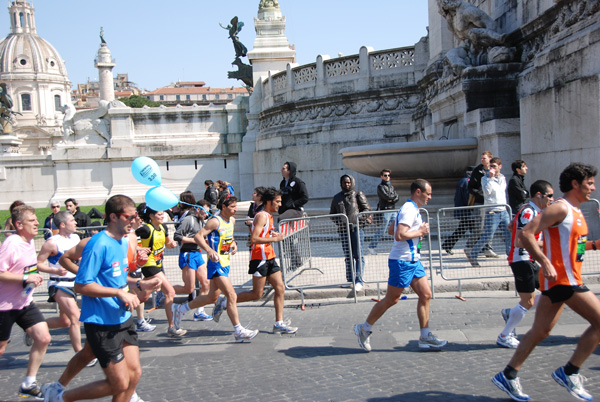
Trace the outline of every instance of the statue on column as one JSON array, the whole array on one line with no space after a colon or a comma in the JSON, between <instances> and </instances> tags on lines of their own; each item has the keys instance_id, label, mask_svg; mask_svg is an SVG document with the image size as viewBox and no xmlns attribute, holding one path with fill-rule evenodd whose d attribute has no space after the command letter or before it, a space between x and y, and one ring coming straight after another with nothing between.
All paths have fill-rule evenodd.
<instances>
[{"instance_id":1,"label":"statue on column","mask_svg":"<svg viewBox=\"0 0 600 402\"><path fill-rule=\"evenodd\" d=\"M446 19L449 29L460 42L461 46L447 52L446 60L454 74L458 74L464 68L468 66L475 66L496 63L503 63L513 61L516 49L504 46L507 34L502 34L497 31L495 21L483 11L471 4L462 0L437 0L439 13Z\"/></svg>"},{"instance_id":2,"label":"statue on column","mask_svg":"<svg viewBox=\"0 0 600 402\"><path fill-rule=\"evenodd\" d=\"M277 0L261 0L259 6L259 11L266 8L279 8L279 4Z\"/></svg>"},{"instance_id":3,"label":"statue on column","mask_svg":"<svg viewBox=\"0 0 600 402\"><path fill-rule=\"evenodd\" d=\"M100 33L101 45L106 44L105 37L104 39L104 34L103 27L100 28Z\"/></svg>"},{"instance_id":4,"label":"statue on column","mask_svg":"<svg viewBox=\"0 0 600 402\"><path fill-rule=\"evenodd\" d=\"M232 40L235 52L235 58L232 64L238 67L238 71L228 71L228 78L241 80L249 91L253 87L252 66L242 62L241 57L247 57L247 49L239 39L238 34L242 29L244 23L235 16L226 27L219 23L222 28L228 30L230 39Z\"/></svg>"}]
</instances>

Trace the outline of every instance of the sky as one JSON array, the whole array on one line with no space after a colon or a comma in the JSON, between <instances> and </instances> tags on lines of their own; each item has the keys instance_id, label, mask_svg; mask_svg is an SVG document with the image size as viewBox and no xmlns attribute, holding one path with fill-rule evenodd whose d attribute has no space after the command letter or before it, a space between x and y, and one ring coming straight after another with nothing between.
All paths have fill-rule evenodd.
<instances>
[{"instance_id":1,"label":"sky","mask_svg":"<svg viewBox=\"0 0 600 402\"><path fill-rule=\"evenodd\" d=\"M142 89L152 90L177 81L203 81L212 88L240 86L242 82L227 78L227 71L237 69L230 64L236 56L227 32L219 24L226 26L235 15L245 24L238 36L248 49L252 50L255 37L254 19L257 15L259 0L189 0L169 1L147 0L34 0L37 33L55 47L65 62L72 85L98 79L98 73L93 64L100 45L99 32L103 26L105 39L116 63L113 73L129 73L129 79ZM377 50L408 46L412 46L427 34L427 0L380 0L369 2L354 0L278 0L286 21L286 35L290 43L295 45L298 64L313 63L320 54L335 57L340 53L347 55L357 54L361 46L370 46ZM0 23L6 36L10 31L9 14L7 8L3 18L0 12Z\"/></svg>"}]
</instances>

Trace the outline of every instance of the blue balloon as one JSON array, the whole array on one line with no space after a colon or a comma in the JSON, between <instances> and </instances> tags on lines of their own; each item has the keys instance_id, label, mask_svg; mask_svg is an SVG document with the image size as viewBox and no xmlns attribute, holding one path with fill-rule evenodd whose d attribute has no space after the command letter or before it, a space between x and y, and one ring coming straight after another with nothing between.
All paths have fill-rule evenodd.
<instances>
[{"instance_id":1,"label":"blue balloon","mask_svg":"<svg viewBox=\"0 0 600 402\"><path fill-rule=\"evenodd\" d=\"M179 203L179 199L177 197L173 192L166 188L162 186L157 186L148 190L145 195L145 201L147 205L152 209L156 211L163 211L173 207Z\"/></svg>"},{"instance_id":2,"label":"blue balloon","mask_svg":"<svg viewBox=\"0 0 600 402\"><path fill-rule=\"evenodd\" d=\"M154 160L148 157L137 157L132 163L131 169L134 177L138 181L143 184L155 186L161 186L162 180L159 166L157 164Z\"/></svg>"}]
</instances>

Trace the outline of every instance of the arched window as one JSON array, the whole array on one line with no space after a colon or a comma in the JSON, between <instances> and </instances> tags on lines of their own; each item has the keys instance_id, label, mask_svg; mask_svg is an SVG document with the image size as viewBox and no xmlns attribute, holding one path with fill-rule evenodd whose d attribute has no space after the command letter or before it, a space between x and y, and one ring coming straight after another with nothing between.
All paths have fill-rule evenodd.
<instances>
[{"instance_id":1,"label":"arched window","mask_svg":"<svg viewBox=\"0 0 600 402\"><path fill-rule=\"evenodd\" d=\"M25 94L21 94L21 105L22 111L30 111L32 110L31 103L31 95L27 93L23 93Z\"/></svg>"},{"instance_id":2,"label":"arched window","mask_svg":"<svg viewBox=\"0 0 600 402\"><path fill-rule=\"evenodd\" d=\"M31 14L27 13L27 21L28 27L31 27L31 22L30 15Z\"/></svg>"},{"instance_id":3,"label":"arched window","mask_svg":"<svg viewBox=\"0 0 600 402\"><path fill-rule=\"evenodd\" d=\"M55 111L61 111L61 96L59 95L54 95L54 99Z\"/></svg>"},{"instance_id":4,"label":"arched window","mask_svg":"<svg viewBox=\"0 0 600 402\"><path fill-rule=\"evenodd\" d=\"M17 13L15 13L17 12L13 13L13 21L15 28L17 25Z\"/></svg>"},{"instance_id":5,"label":"arched window","mask_svg":"<svg viewBox=\"0 0 600 402\"><path fill-rule=\"evenodd\" d=\"M19 13L20 22L20 26L23 27L25 26L25 21L23 13L21 13L23 12Z\"/></svg>"}]
</instances>

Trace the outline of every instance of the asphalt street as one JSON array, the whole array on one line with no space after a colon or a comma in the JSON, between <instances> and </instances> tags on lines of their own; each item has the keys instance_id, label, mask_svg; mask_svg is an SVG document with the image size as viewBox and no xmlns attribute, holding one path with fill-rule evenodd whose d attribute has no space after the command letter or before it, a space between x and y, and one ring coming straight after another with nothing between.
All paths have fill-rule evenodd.
<instances>
[{"instance_id":1,"label":"asphalt street","mask_svg":"<svg viewBox=\"0 0 600 402\"><path fill-rule=\"evenodd\" d=\"M356 305L349 299L310 300L303 312L296 301L286 302L285 314L299 330L296 335L279 335L272 332L274 313L272 302L241 304L239 308L241 323L246 327L259 329L260 333L251 343L235 344L229 319L223 314L220 323L192 321L190 312L184 319L182 326L190 332L181 340L166 336L166 320L162 309L148 314L158 326L156 332L139 334L143 374L137 392L144 401L424 401L505 401L508 397L491 383L492 376L506 365L514 351L497 347L494 341L504 325L500 312L501 308L513 307L517 300L513 291L462 292L466 301L457 300L454 293L438 293L431 305L431 328L435 334L450 342L443 351L419 351L417 344L419 326L416 314L416 296L411 294L387 312L374 328L371 340L373 351L367 354L358 346L352 325L364 321L374 301L367 297L360 298ZM520 373L523 389L536 401L565 401L576 400L550 378L552 371L567 361L587 323L567 308L550 337L535 349ZM23 332L16 326L5 355L0 358L0 401L24 401L16 395L27 364L27 349L23 343ZM37 378L40 383L56 381L73 353L66 330L54 330L52 334L53 340ZM600 397L600 359L596 350L580 372L589 379L585 385L590 394ZM97 366L84 370L69 386L78 386L102 377L101 367ZM518 329L518 335L526 332L534 319L531 312ZM599 294L600 285L591 285L592 290ZM56 313L52 310L43 310L48 317Z\"/></svg>"}]
</instances>

